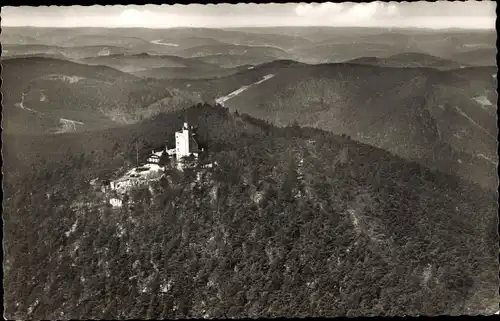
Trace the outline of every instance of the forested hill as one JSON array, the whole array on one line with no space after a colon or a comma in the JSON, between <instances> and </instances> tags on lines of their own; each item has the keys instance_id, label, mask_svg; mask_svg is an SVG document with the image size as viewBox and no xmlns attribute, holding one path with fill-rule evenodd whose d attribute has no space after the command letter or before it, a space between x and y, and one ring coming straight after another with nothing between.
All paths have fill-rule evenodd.
<instances>
[{"instance_id":1,"label":"forested hill","mask_svg":"<svg viewBox=\"0 0 500 321\"><path fill-rule=\"evenodd\" d=\"M61 128L61 119L81 123L77 130L96 130L136 122L158 112L188 107L201 100L194 95L185 93L181 90L169 90L161 80L142 79L106 66L91 66L59 59L36 57L27 57L23 58L13 58L2 60L2 78L4 82L2 88L4 113L3 128L6 132L38 135L39 134L70 131L71 128ZM155 108L147 108L158 100L162 100L162 105Z\"/></svg>"},{"instance_id":2,"label":"forested hill","mask_svg":"<svg viewBox=\"0 0 500 321\"><path fill-rule=\"evenodd\" d=\"M498 272L496 196L475 185L403 160L383 150L323 131L293 126L278 128L245 115L231 114L224 108L199 105L186 110L159 116L137 124L96 133L78 133L41 137L4 136L5 174L4 196L5 304L7 318L92 318L277 317L387 315L489 314L498 310ZM193 171L178 172L170 169L165 178L152 186L133 193L134 208L109 209L97 204L88 182L97 175L106 176L134 162L136 142L145 153L160 145L178 129L185 119L198 127L199 140L208 150L207 160L219 163L214 169L194 169L201 173L199 181Z\"/></svg>"}]
</instances>

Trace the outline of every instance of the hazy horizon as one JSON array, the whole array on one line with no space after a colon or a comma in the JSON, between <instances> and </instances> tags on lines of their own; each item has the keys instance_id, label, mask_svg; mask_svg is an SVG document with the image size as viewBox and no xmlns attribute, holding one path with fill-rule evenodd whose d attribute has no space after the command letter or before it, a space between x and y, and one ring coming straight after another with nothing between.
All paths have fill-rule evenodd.
<instances>
[{"instance_id":1,"label":"hazy horizon","mask_svg":"<svg viewBox=\"0 0 500 321\"><path fill-rule=\"evenodd\" d=\"M410 3L388 2L350 3L316 3L258 4L212 4L202 5L198 4L180 5L141 5L93 6L85 7L81 6L7 7L2 8L2 27L34 27L67 28L89 27L102 28L135 28L158 29L181 28L217 28L280 27L353 27L376 28L459 29L494 29L496 17L496 1L472 1L458 2L440 1L432 3L423 1Z\"/></svg>"},{"instance_id":2,"label":"hazy horizon","mask_svg":"<svg viewBox=\"0 0 500 321\"><path fill-rule=\"evenodd\" d=\"M414 30L422 30L435 31L437 32L445 30L465 30L483 32L492 32L496 29L484 28L458 27L438 28L422 27L414 26L416 27L392 26L383 27L377 26L334 26L312 25L303 26L303 25L257 26L236 26L214 27L202 27L204 26L196 27L183 26L165 27L144 27L136 26L138 27L120 26L101 27L89 26L52 26L12 26L2 25L1 28L16 28L51 29L145 29L158 30L181 29L202 29L225 30L234 30L243 29L247 30L252 29L267 29L274 28L278 29L283 28L321 28L344 29L380 29L385 30L389 29Z\"/></svg>"}]
</instances>

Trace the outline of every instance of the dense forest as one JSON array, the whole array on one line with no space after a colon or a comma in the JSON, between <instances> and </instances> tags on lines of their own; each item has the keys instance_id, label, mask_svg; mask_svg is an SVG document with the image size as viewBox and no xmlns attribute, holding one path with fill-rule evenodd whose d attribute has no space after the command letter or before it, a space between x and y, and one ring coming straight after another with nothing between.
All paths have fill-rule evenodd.
<instances>
[{"instance_id":1,"label":"dense forest","mask_svg":"<svg viewBox=\"0 0 500 321\"><path fill-rule=\"evenodd\" d=\"M188 109L159 115L136 124L95 132L37 136L4 135L4 252L5 316L9 319L145 318L224 317L272 317L472 314L489 314L498 310L498 271L497 195L469 182L407 161L383 150L317 129L300 127L296 124L279 128L261 120L216 106L198 104ZM207 150L202 160L218 163L213 169L168 170L164 178L149 188L136 189L130 196L135 207L112 208L99 201L89 182L95 178L108 179L135 165L138 150L142 159L154 148L173 143L174 133L185 120L197 126L198 140Z\"/></svg>"},{"instance_id":2,"label":"dense forest","mask_svg":"<svg viewBox=\"0 0 500 321\"><path fill-rule=\"evenodd\" d=\"M170 90L162 80L144 79L104 66L89 66L64 60L36 57L25 58L12 58L2 60L2 77L4 81L2 91L5 109L3 125L5 132L35 134L52 133L58 130L60 118L73 120L84 123L84 130L94 130L137 122L156 113L186 108L200 101L197 96L178 89Z\"/></svg>"},{"instance_id":3,"label":"dense forest","mask_svg":"<svg viewBox=\"0 0 500 321\"><path fill-rule=\"evenodd\" d=\"M345 63L309 65L287 60L281 60L259 65L251 69L209 81L186 79L169 80L169 87L188 91L205 101L214 101L234 91L262 80L265 75L275 75L259 85L254 85L224 102L224 106L233 111L237 110L257 118L266 120L278 126L285 126L296 120L301 126L318 128L338 134L346 133L358 141L382 148L410 160L418 162L424 166L462 177L495 191L498 184L496 176L497 159L496 86L496 66L465 68L442 71L431 68L410 67L400 68L354 63ZM413 60L410 54L397 56L409 65Z\"/></svg>"}]
</instances>

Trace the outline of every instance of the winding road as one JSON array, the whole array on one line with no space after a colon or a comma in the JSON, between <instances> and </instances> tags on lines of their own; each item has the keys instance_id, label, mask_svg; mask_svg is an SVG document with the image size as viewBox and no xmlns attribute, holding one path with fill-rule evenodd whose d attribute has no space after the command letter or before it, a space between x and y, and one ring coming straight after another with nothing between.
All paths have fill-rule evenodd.
<instances>
[{"instance_id":1,"label":"winding road","mask_svg":"<svg viewBox=\"0 0 500 321\"><path fill-rule=\"evenodd\" d=\"M461 115L465 118L472 124L475 126L484 133L490 137L494 139L497 139L493 135L488 132L488 131L475 121L462 110L459 107L455 106L455 110Z\"/></svg>"},{"instance_id":2,"label":"winding road","mask_svg":"<svg viewBox=\"0 0 500 321\"><path fill-rule=\"evenodd\" d=\"M166 43L162 42L161 38L160 40L156 40L150 41L151 43L159 45L171 46L172 47L179 47L179 45L178 44L170 43Z\"/></svg>"},{"instance_id":3,"label":"winding road","mask_svg":"<svg viewBox=\"0 0 500 321\"><path fill-rule=\"evenodd\" d=\"M63 133L69 131L76 131L76 125L84 125L84 123L79 121L72 120L63 118L59 118L59 121L61 125L61 128L55 133ZM34 110L25 106L24 104L26 93L23 92L21 97L21 101L19 102L14 105L18 107L29 112L31 112L40 115L44 115L44 113Z\"/></svg>"},{"instance_id":4,"label":"winding road","mask_svg":"<svg viewBox=\"0 0 500 321\"><path fill-rule=\"evenodd\" d=\"M251 87L257 85L274 77L274 74L269 74L265 76L260 80L254 83L249 85L245 85L234 91L225 96L217 98L215 101L222 106L224 106L224 103L230 99L231 99L237 96Z\"/></svg>"},{"instance_id":5,"label":"winding road","mask_svg":"<svg viewBox=\"0 0 500 321\"><path fill-rule=\"evenodd\" d=\"M16 102L16 106L27 111L32 112L38 114L43 114L39 112L24 106L24 102L26 93L23 92L21 98L21 102L17 103Z\"/></svg>"}]
</instances>

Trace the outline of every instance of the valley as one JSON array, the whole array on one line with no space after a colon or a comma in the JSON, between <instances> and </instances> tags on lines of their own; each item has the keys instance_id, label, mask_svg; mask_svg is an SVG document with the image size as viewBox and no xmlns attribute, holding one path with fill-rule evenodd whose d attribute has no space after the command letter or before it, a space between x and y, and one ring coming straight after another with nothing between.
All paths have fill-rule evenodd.
<instances>
[{"instance_id":1,"label":"valley","mask_svg":"<svg viewBox=\"0 0 500 321\"><path fill-rule=\"evenodd\" d=\"M320 317L490 315L498 311L498 243L498 156L496 32L489 29L313 26L233 27L192 27L145 28L139 27L26 27L2 26L2 94L5 317L16 319L138 319ZM361 14L363 10L388 11L382 19L392 19L387 6L311 5L289 7L294 15L317 20L326 19L321 10L340 10L336 14ZM153 11L131 9L109 20L118 25L130 17L156 17ZM260 19L280 19L276 8L257 12ZM208 12L231 12L232 5L202 6ZM172 5L168 22L182 21ZM187 5L186 12L197 12Z\"/></svg>"},{"instance_id":2,"label":"valley","mask_svg":"<svg viewBox=\"0 0 500 321\"><path fill-rule=\"evenodd\" d=\"M321 29L322 36L315 40L305 40L310 34L284 37L278 29L248 33L242 30L220 30L178 29L168 36L153 33L145 35L133 29L125 38L106 30L104 34L95 38L81 30L79 35L72 38L67 35L45 44L41 41L21 44L9 41L5 58L7 86L9 82L9 69L13 68L13 74L22 74L21 61L45 62L47 55L55 55L53 70L78 67L72 75L42 72L24 84L18 83L5 97L7 108L11 99L8 94L21 95L17 90L28 84L30 92L22 92L30 102L12 104L38 115L37 122L51 114L50 128L32 126L33 130L45 132L77 131L121 126L167 111L182 109L203 101L219 103L233 111L237 110L281 126L297 121L302 126L315 127L350 136L362 142L386 149L406 158L473 180L485 186L496 186L497 179L490 176L498 161L496 146L497 125L493 117L497 99L495 91L496 78L488 78L485 74L496 75L496 66L476 67L475 59L464 61L475 49L487 54L489 33L473 36L448 33L442 42L431 42L439 36L430 32L386 34L359 30L360 36L354 45L361 48L356 55L361 55L372 46L391 46L391 50L373 56L367 52L365 57L349 59L342 63L320 63L325 59L300 58L307 48L319 54L318 46L335 47L335 52L342 52L351 41L349 37L334 34L328 35L329 29ZM58 90L57 109L45 110L52 103L50 86L43 81L63 81L66 92L75 92L62 109L58 100L67 95ZM5 129L26 132L28 117L24 120L17 113L10 118L7 112ZM70 51L87 53L75 59L66 60ZM92 112L86 111L84 117L76 106L92 106ZM402 51L394 44L412 44ZM85 125L63 122L59 118L77 121ZM40 92L40 101L32 101L36 92ZM104 101L93 102L93 97L106 97ZM456 40L460 35L463 42L460 50ZM162 53L158 46L171 48ZM456 118L456 123L448 123L449 117ZM48 34L57 34L58 30L47 30ZM103 39L114 39L104 46ZM92 70L103 70L91 76ZM136 92L139 99L130 99ZM130 92L131 84L136 88Z\"/></svg>"}]
</instances>

